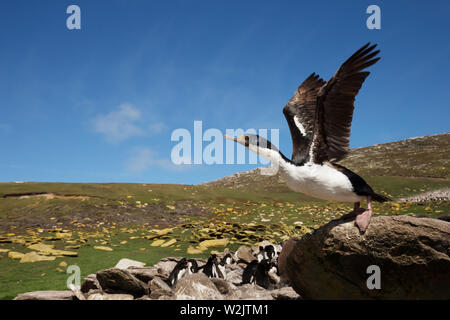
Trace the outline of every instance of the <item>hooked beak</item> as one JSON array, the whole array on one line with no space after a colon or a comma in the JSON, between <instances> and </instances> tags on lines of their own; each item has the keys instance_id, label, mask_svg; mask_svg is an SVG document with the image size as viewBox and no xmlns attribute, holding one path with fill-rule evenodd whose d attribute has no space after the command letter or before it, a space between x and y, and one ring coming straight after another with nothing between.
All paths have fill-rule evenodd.
<instances>
[{"instance_id":1,"label":"hooked beak","mask_svg":"<svg viewBox=\"0 0 450 320\"><path fill-rule=\"evenodd\" d=\"M238 138L231 137L226 135L223 137L229 140L233 140L232 141L238 142L237 139Z\"/></svg>"}]
</instances>

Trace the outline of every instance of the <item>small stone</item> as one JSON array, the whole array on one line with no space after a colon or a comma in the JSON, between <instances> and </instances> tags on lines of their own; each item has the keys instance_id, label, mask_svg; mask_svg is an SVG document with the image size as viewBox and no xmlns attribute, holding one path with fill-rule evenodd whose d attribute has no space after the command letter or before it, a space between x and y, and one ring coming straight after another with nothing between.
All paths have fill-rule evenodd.
<instances>
[{"instance_id":1,"label":"small stone","mask_svg":"<svg viewBox=\"0 0 450 320\"><path fill-rule=\"evenodd\" d=\"M115 268L124 269L126 269L130 267L144 267L145 265L145 263L129 259L125 258L123 258L116 264Z\"/></svg>"},{"instance_id":2,"label":"small stone","mask_svg":"<svg viewBox=\"0 0 450 320\"><path fill-rule=\"evenodd\" d=\"M133 295L127 294L117 294L99 293L93 293L88 296L87 300L132 300L134 299Z\"/></svg>"},{"instance_id":3,"label":"small stone","mask_svg":"<svg viewBox=\"0 0 450 320\"><path fill-rule=\"evenodd\" d=\"M20 263L38 262L41 261L52 261L56 259L56 257L54 256L43 256L33 251L22 256Z\"/></svg>"},{"instance_id":4,"label":"small stone","mask_svg":"<svg viewBox=\"0 0 450 320\"><path fill-rule=\"evenodd\" d=\"M221 239L217 239L209 240L205 240L199 243L199 246L208 248L211 247L225 247L229 242L229 240L225 238Z\"/></svg>"},{"instance_id":5,"label":"small stone","mask_svg":"<svg viewBox=\"0 0 450 320\"><path fill-rule=\"evenodd\" d=\"M253 260L255 259L255 258L252 253L252 249L250 247L246 246L240 246L236 252L236 254L237 260L241 259L249 263Z\"/></svg>"},{"instance_id":6,"label":"small stone","mask_svg":"<svg viewBox=\"0 0 450 320\"><path fill-rule=\"evenodd\" d=\"M169 296L173 294L172 290L167 283L160 278L159 277L155 277L149 282L150 294L150 298L154 299L158 299L161 296Z\"/></svg>"},{"instance_id":7,"label":"small stone","mask_svg":"<svg viewBox=\"0 0 450 320\"><path fill-rule=\"evenodd\" d=\"M156 240L151 243L150 246L155 247L160 246L166 241L162 239L158 239L160 240Z\"/></svg>"},{"instance_id":8,"label":"small stone","mask_svg":"<svg viewBox=\"0 0 450 320\"><path fill-rule=\"evenodd\" d=\"M76 299L81 300L86 300L86 298L80 290L80 289L75 286L76 285L70 284L69 287L73 293L76 298Z\"/></svg>"},{"instance_id":9,"label":"small stone","mask_svg":"<svg viewBox=\"0 0 450 320\"><path fill-rule=\"evenodd\" d=\"M91 290L96 290L101 289L101 287L97 279L95 274L90 274L84 279L81 285L81 289L80 289L82 293L87 293Z\"/></svg>"},{"instance_id":10,"label":"small stone","mask_svg":"<svg viewBox=\"0 0 450 320\"><path fill-rule=\"evenodd\" d=\"M93 248L97 250L108 251L113 251L113 249L109 247L103 246L94 246Z\"/></svg>"},{"instance_id":11,"label":"small stone","mask_svg":"<svg viewBox=\"0 0 450 320\"><path fill-rule=\"evenodd\" d=\"M272 297L276 300L291 300L298 299L301 297L294 290L292 287L284 287L279 289L273 290L271 291Z\"/></svg>"},{"instance_id":12,"label":"small stone","mask_svg":"<svg viewBox=\"0 0 450 320\"><path fill-rule=\"evenodd\" d=\"M196 254L200 254L206 249L200 248L195 248L190 246L187 250L187 254L192 255Z\"/></svg>"},{"instance_id":13,"label":"small stone","mask_svg":"<svg viewBox=\"0 0 450 320\"><path fill-rule=\"evenodd\" d=\"M65 290L63 291L37 291L20 294L13 299L15 300L73 300L74 296L73 292L69 290Z\"/></svg>"},{"instance_id":14,"label":"small stone","mask_svg":"<svg viewBox=\"0 0 450 320\"><path fill-rule=\"evenodd\" d=\"M13 251L9 251L11 252L8 252L8 257L12 259L20 259L26 254L22 253Z\"/></svg>"},{"instance_id":15,"label":"small stone","mask_svg":"<svg viewBox=\"0 0 450 320\"><path fill-rule=\"evenodd\" d=\"M176 243L177 240L176 239L172 239L170 240L160 246L163 247L167 247L173 245L175 243Z\"/></svg>"}]
</instances>

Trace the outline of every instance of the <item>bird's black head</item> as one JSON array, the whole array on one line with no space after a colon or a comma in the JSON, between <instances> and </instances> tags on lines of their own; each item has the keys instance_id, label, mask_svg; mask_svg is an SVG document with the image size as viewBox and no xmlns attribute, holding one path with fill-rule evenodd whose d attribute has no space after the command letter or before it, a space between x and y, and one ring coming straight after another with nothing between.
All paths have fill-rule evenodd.
<instances>
[{"instance_id":1,"label":"bird's black head","mask_svg":"<svg viewBox=\"0 0 450 320\"><path fill-rule=\"evenodd\" d=\"M236 138L227 136L224 137L227 139L232 140L239 143L247 148L252 151L265 157L270 159L271 157L269 156L271 152L279 153L278 148L266 139L258 135L254 134L246 134Z\"/></svg>"}]
</instances>

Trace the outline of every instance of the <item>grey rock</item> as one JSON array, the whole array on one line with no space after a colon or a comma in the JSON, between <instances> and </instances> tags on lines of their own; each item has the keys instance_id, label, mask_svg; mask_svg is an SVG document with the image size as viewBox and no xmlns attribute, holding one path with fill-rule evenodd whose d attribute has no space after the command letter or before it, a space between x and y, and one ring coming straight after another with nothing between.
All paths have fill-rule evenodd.
<instances>
[{"instance_id":1,"label":"grey rock","mask_svg":"<svg viewBox=\"0 0 450 320\"><path fill-rule=\"evenodd\" d=\"M291 238L283 243L283 244L282 250L278 258L278 269L280 276L280 281L283 282L288 282L289 280L288 274L287 271L287 257L290 256L291 252L299 238Z\"/></svg>"},{"instance_id":2,"label":"grey rock","mask_svg":"<svg viewBox=\"0 0 450 320\"><path fill-rule=\"evenodd\" d=\"M159 275L158 270L156 267L129 267L127 270L128 272L140 280L146 283L147 283L152 280L155 276Z\"/></svg>"},{"instance_id":3,"label":"grey rock","mask_svg":"<svg viewBox=\"0 0 450 320\"><path fill-rule=\"evenodd\" d=\"M301 297L295 291L292 287L284 287L279 289L273 290L271 292L272 297L276 300L291 300L298 299Z\"/></svg>"},{"instance_id":4,"label":"grey rock","mask_svg":"<svg viewBox=\"0 0 450 320\"><path fill-rule=\"evenodd\" d=\"M347 222L335 220L296 241L286 261L286 269L294 290L307 299L450 299L450 224L441 220L403 216L381 216L372 218L370 225L364 234L360 233L353 221ZM368 289L367 282L373 271L367 273L367 268L372 265L379 266L381 275L381 289L373 290Z\"/></svg>"},{"instance_id":5,"label":"grey rock","mask_svg":"<svg viewBox=\"0 0 450 320\"><path fill-rule=\"evenodd\" d=\"M235 285L240 284L242 281L242 276L244 268L244 267L241 266L236 264L228 265L226 267L226 276L225 280Z\"/></svg>"},{"instance_id":6,"label":"grey rock","mask_svg":"<svg viewBox=\"0 0 450 320\"><path fill-rule=\"evenodd\" d=\"M224 295L229 295L233 294L233 293L236 288L236 286L227 281L223 280L225 279L215 278L211 278L211 280L214 284L219 292Z\"/></svg>"},{"instance_id":7,"label":"grey rock","mask_svg":"<svg viewBox=\"0 0 450 320\"><path fill-rule=\"evenodd\" d=\"M171 272L176 265L178 261L179 261L183 258L181 257L167 257L162 259L156 264L154 266L158 271L158 273L166 278L168 278Z\"/></svg>"},{"instance_id":8,"label":"grey rock","mask_svg":"<svg viewBox=\"0 0 450 320\"><path fill-rule=\"evenodd\" d=\"M72 284L70 284L69 287L73 293L76 299L81 300L86 300L86 299L85 295L81 292L80 288L79 288Z\"/></svg>"},{"instance_id":9,"label":"grey rock","mask_svg":"<svg viewBox=\"0 0 450 320\"><path fill-rule=\"evenodd\" d=\"M174 292L175 298L178 300L219 300L224 299L223 295L220 293L215 285L205 274L201 273L196 273L185 276L178 281L175 287Z\"/></svg>"},{"instance_id":10,"label":"grey rock","mask_svg":"<svg viewBox=\"0 0 450 320\"><path fill-rule=\"evenodd\" d=\"M150 298L153 299L157 299L161 296L169 296L173 295L173 292L169 285L159 277L155 277L149 282L150 294Z\"/></svg>"},{"instance_id":11,"label":"grey rock","mask_svg":"<svg viewBox=\"0 0 450 320\"><path fill-rule=\"evenodd\" d=\"M88 293L90 290L94 290L101 289L101 287L97 279L95 274L90 274L84 279L81 285L81 292L84 293Z\"/></svg>"},{"instance_id":12,"label":"grey rock","mask_svg":"<svg viewBox=\"0 0 450 320\"><path fill-rule=\"evenodd\" d=\"M37 291L20 294L13 299L15 300L74 300L74 295L72 291L68 290L63 290L65 291Z\"/></svg>"},{"instance_id":13,"label":"grey rock","mask_svg":"<svg viewBox=\"0 0 450 320\"><path fill-rule=\"evenodd\" d=\"M129 259L125 258L123 258L116 264L115 268L122 269L127 269L131 267L144 267L145 265L145 263Z\"/></svg>"},{"instance_id":14,"label":"grey rock","mask_svg":"<svg viewBox=\"0 0 450 320\"><path fill-rule=\"evenodd\" d=\"M241 259L249 263L250 262L255 259L255 257L252 252L252 248L245 246L240 246L236 252L235 255L237 259L237 260Z\"/></svg>"},{"instance_id":15,"label":"grey rock","mask_svg":"<svg viewBox=\"0 0 450 320\"><path fill-rule=\"evenodd\" d=\"M251 300L272 300L274 299L270 291L263 288L257 285L251 284L244 284L246 285L237 286L236 289L232 295L228 297L228 299Z\"/></svg>"},{"instance_id":16,"label":"grey rock","mask_svg":"<svg viewBox=\"0 0 450 320\"><path fill-rule=\"evenodd\" d=\"M107 293L126 293L131 294L136 297L148 294L148 285L135 277L128 271L116 268L109 268L111 269L100 270L96 275L102 289Z\"/></svg>"},{"instance_id":17,"label":"grey rock","mask_svg":"<svg viewBox=\"0 0 450 320\"><path fill-rule=\"evenodd\" d=\"M127 294L110 294L106 293L102 292L104 293L93 293L88 296L87 300L132 300L134 299L133 295Z\"/></svg>"},{"instance_id":18,"label":"grey rock","mask_svg":"<svg viewBox=\"0 0 450 320\"><path fill-rule=\"evenodd\" d=\"M154 299L150 298L150 296L146 295L143 296L139 298L133 300L152 300Z\"/></svg>"}]
</instances>

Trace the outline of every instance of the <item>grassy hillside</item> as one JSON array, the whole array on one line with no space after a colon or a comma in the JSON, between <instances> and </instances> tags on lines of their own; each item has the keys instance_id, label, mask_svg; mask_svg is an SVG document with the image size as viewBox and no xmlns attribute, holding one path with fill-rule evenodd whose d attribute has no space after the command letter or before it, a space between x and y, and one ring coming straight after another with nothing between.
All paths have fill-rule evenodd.
<instances>
[{"instance_id":1,"label":"grassy hillside","mask_svg":"<svg viewBox=\"0 0 450 320\"><path fill-rule=\"evenodd\" d=\"M373 178L383 176L387 179L385 185L388 186L390 180L394 177L417 178L435 178L428 181L443 182L445 186L449 186L446 182L450 177L450 133L442 134L409 139L362 148L352 149L349 156L339 163L362 176L369 182ZM224 187L238 189L258 188L269 190L287 190L287 188L278 174L272 175L261 175L261 170L259 168L252 170L238 173L213 181L205 183L204 185L215 187ZM405 179L414 184L415 179Z\"/></svg>"},{"instance_id":2,"label":"grassy hillside","mask_svg":"<svg viewBox=\"0 0 450 320\"><path fill-rule=\"evenodd\" d=\"M0 299L11 299L20 292L50 289L65 289L67 276L65 272L67 265L78 264L83 276L114 265L121 258L137 259L150 265L165 256L191 256L206 257L215 247L204 247L201 241L215 239L226 239L224 246L233 249L243 244L253 245L263 240L278 242L293 236L300 236L317 228L321 225L350 211L353 205L320 201L288 190L277 176L262 176L253 170L221 179L215 182L197 186L152 184L80 183L0 183ZM378 191L397 199L432 190L449 188L448 163L449 156L448 143L449 135L445 134L372 147L353 150L345 165L358 172L362 172L367 181ZM394 202L374 205L374 215L419 214L434 217L450 213L450 201L416 202ZM41 256L55 256L54 261L24 262L10 257L12 252L25 254L36 251ZM53 246L51 251L39 251L34 245L42 245ZM375 169L366 165L367 159L382 165ZM402 152L409 155L411 167L404 164ZM419 157L431 163L431 168L420 165ZM53 249L70 251L65 253Z\"/></svg>"},{"instance_id":3,"label":"grassy hillside","mask_svg":"<svg viewBox=\"0 0 450 320\"><path fill-rule=\"evenodd\" d=\"M400 141L376 145L363 148L353 149L350 155L340 163L365 176L392 176L415 177L450 178L450 133L413 138Z\"/></svg>"}]
</instances>

